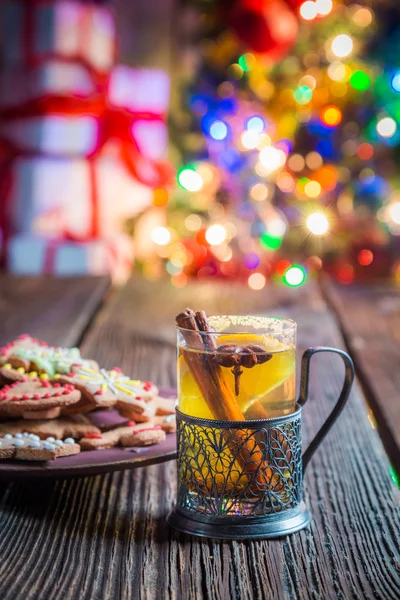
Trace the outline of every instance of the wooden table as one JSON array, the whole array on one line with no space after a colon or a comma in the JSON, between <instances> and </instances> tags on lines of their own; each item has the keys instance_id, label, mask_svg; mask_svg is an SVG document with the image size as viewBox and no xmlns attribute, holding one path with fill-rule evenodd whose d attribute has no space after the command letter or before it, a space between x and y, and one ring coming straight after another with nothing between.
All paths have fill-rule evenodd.
<instances>
[{"instance_id":1,"label":"wooden table","mask_svg":"<svg viewBox=\"0 0 400 600\"><path fill-rule=\"evenodd\" d=\"M175 385L174 315L187 305L204 308L208 313L261 312L294 318L299 324L299 352L311 344L345 347L341 329L356 360L359 376L375 413L368 408L361 387L357 382L345 411L310 464L305 480L305 498L314 518L309 529L280 540L251 542L226 542L196 539L170 531L164 520L174 501L176 488L174 463L82 479L1 484L0 491L0 598L7 599L175 599L324 599L339 598L398 600L400 596L400 530L399 497L395 474L379 437L375 417L392 461L398 461L400 424L399 379L400 294L394 289L379 294L380 306L373 298L374 290L336 287L326 282L321 288L314 284L294 290L281 287L255 292L230 284L194 284L178 291L168 283L154 284L135 279L120 291L111 290L107 279L43 280L0 277L0 344L26 331L55 344L79 344L84 356L96 358L105 368L120 365L126 373L168 386ZM304 444L308 443L335 401L343 374L340 358L316 357L312 375L311 396L304 415Z\"/></svg>"}]
</instances>

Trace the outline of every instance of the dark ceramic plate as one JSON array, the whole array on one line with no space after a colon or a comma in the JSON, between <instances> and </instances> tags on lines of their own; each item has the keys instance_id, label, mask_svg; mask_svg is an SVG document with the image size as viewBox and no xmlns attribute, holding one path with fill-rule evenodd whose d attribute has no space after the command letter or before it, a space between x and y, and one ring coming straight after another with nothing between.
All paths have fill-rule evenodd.
<instances>
[{"instance_id":1,"label":"dark ceramic plate","mask_svg":"<svg viewBox=\"0 0 400 600\"><path fill-rule=\"evenodd\" d=\"M82 452L76 455L57 459L53 461L18 461L14 460L0 461L0 480L9 480L50 477L71 477L93 475L114 471L137 468L167 461L176 458L176 434L167 434L166 438L162 443L152 446L140 448L112 448L108 449ZM106 411L96 411L88 415L94 424L108 428L112 428L127 421L121 418L116 410ZM170 390L162 390L163 396L175 396L177 392Z\"/></svg>"}]
</instances>

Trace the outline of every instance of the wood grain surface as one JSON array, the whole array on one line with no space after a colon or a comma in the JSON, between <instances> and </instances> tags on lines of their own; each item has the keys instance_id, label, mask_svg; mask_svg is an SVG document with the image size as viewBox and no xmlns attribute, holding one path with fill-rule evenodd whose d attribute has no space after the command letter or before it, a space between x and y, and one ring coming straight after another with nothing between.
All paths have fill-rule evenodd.
<instances>
[{"instance_id":1,"label":"wood grain surface","mask_svg":"<svg viewBox=\"0 0 400 600\"><path fill-rule=\"evenodd\" d=\"M305 499L314 517L310 528L281 540L249 542L226 542L196 539L169 531L164 519L173 504L176 491L174 462L137 470L69 481L9 484L1 488L0 511L0 597L5 600L24 599L175 599L194 600L206 598L247 600L258 598L282 600L347 598L398 600L400 587L399 541L400 537L399 491L390 477L390 465L358 385L356 385L343 414L311 462L305 478ZM132 282L105 304L87 332L82 345L83 353L96 359L106 366L120 365L131 375L149 378L169 387L175 383L174 313L188 305L214 312L260 312L291 316L299 325L299 351L310 345L344 346L336 322L315 286L293 290L268 288L260 293L229 285L193 285L177 291L168 284L148 284L140 281ZM343 368L337 357L315 357L312 369L311 396L304 415L304 441L306 445L333 406L341 384ZM64 331L61 323L60 343Z\"/></svg>"},{"instance_id":2,"label":"wood grain surface","mask_svg":"<svg viewBox=\"0 0 400 600\"><path fill-rule=\"evenodd\" d=\"M361 384L378 423L380 433L390 458L397 471L400 472L400 402L399 398L400 382L400 290L395 285L388 283L371 286L360 284L344 286L327 279L323 281L322 289L328 303L336 314L347 345L353 357Z\"/></svg>"},{"instance_id":3,"label":"wood grain surface","mask_svg":"<svg viewBox=\"0 0 400 600\"><path fill-rule=\"evenodd\" d=\"M50 277L23 277L17 278L10 275L0 274L0 346L22 333L28 332L33 336L41 338L51 344L73 346L78 343L84 331L104 298L106 292L110 287L110 281L108 277L74 278L55 279Z\"/></svg>"}]
</instances>

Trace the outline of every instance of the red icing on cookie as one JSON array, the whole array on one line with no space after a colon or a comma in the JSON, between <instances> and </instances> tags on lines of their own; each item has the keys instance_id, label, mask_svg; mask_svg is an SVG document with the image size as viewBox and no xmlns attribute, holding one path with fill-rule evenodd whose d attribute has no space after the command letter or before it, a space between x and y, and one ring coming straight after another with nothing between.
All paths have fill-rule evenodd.
<instances>
[{"instance_id":1,"label":"red icing on cookie","mask_svg":"<svg viewBox=\"0 0 400 600\"><path fill-rule=\"evenodd\" d=\"M63 395L63 391L58 391L53 394L54 397L58 397L62 395Z\"/></svg>"},{"instance_id":2,"label":"red icing on cookie","mask_svg":"<svg viewBox=\"0 0 400 600\"><path fill-rule=\"evenodd\" d=\"M51 384L48 381L44 380L42 381L41 379L41 383L42 387L48 388L48 386L49 388Z\"/></svg>"},{"instance_id":3,"label":"red icing on cookie","mask_svg":"<svg viewBox=\"0 0 400 600\"><path fill-rule=\"evenodd\" d=\"M136 396L136 400L142 400L142 397L140 396Z\"/></svg>"},{"instance_id":4,"label":"red icing on cookie","mask_svg":"<svg viewBox=\"0 0 400 600\"><path fill-rule=\"evenodd\" d=\"M97 433L89 433L85 435L84 438L89 439L102 439L102 435Z\"/></svg>"},{"instance_id":5,"label":"red icing on cookie","mask_svg":"<svg viewBox=\"0 0 400 600\"><path fill-rule=\"evenodd\" d=\"M135 426L136 424L136 422L134 421L129 421L127 424L127 426L132 427L130 426Z\"/></svg>"},{"instance_id":6,"label":"red icing on cookie","mask_svg":"<svg viewBox=\"0 0 400 600\"><path fill-rule=\"evenodd\" d=\"M31 399L31 395L27 394L23 394L21 397L22 400L27 400Z\"/></svg>"},{"instance_id":7,"label":"red icing on cookie","mask_svg":"<svg viewBox=\"0 0 400 600\"><path fill-rule=\"evenodd\" d=\"M103 393L103 391L101 390L99 390L95 392L95 395L102 395Z\"/></svg>"},{"instance_id":8,"label":"red icing on cookie","mask_svg":"<svg viewBox=\"0 0 400 600\"><path fill-rule=\"evenodd\" d=\"M113 370L120 373L122 372L121 368L117 367L114 367Z\"/></svg>"},{"instance_id":9,"label":"red icing on cookie","mask_svg":"<svg viewBox=\"0 0 400 600\"><path fill-rule=\"evenodd\" d=\"M132 433L135 434L142 432L158 430L160 430L162 429L161 426L157 425L156 426L134 430L132 430Z\"/></svg>"},{"instance_id":10,"label":"red icing on cookie","mask_svg":"<svg viewBox=\"0 0 400 600\"><path fill-rule=\"evenodd\" d=\"M152 387L152 386L151 382L147 381L146 380L143 384L143 387L145 391L149 391Z\"/></svg>"},{"instance_id":11,"label":"red icing on cookie","mask_svg":"<svg viewBox=\"0 0 400 600\"><path fill-rule=\"evenodd\" d=\"M36 393L34 394L33 394L32 398L35 399L39 399L41 398L40 394Z\"/></svg>"},{"instance_id":12,"label":"red icing on cookie","mask_svg":"<svg viewBox=\"0 0 400 600\"><path fill-rule=\"evenodd\" d=\"M54 383L53 386L54 388L58 388L62 386L61 385L60 383Z\"/></svg>"},{"instance_id":13,"label":"red icing on cookie","mask_svg":"<svg viewBox=\"0 0 400 600\"><path fill-rule=\"evenodd\" d=\"M51 398L52 396L52 394L51 393L47 393L45 394L44 394L43 398Z\"/></svg>"}]
</instances>

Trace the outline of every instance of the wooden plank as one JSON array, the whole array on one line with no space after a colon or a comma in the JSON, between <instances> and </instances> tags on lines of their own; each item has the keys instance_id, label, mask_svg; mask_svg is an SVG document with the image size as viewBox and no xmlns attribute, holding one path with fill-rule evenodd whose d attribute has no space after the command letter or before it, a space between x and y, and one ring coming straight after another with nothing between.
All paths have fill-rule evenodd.
<instances>
[{"instance_id":1,"label":"wooden plank","mask_svg":"<svg viewBox=\"0 0 400 600\"><path fill-rule=\"evenodd\" d=\"M0 502L0 598L12 600L17 597L63 599L176 599L195 600L205 598L246 600L264 598L281 600L347 598L397 600L400 587L399 549L400 527L397 489L389 475L389 464L378 435L368 422L368 410L357 384L345 411L310 464L305 480L305 499L313 515L311 528L281 540L250 542L227 542L201 540L169 531L164 521L176 494L175 465L170 463L130 472L66 481L9 485ZM83 352L109 366L120 364L132 375L151 378L161 384L172 385L175 379L175 355L173 327L169 324L177 310L189 304L215 312L265 312L291 316L299 322L299 351L311 344L344 345L334 320L315 287L290 290L269 288L259 293L229 285L197 285L178 290L167 285L149 285L139 281L130 284L104 308L84 340ZM311 398L304 414L304 440L306 446L335 401L344 372L336 357L316 357L312 372Z\"/></svg>"},{"instance_id":2,"label":"wooden plank","mask_svg":"<svg viewBox=\"0 0 400 600\"><path fill-rule=\"evenodd\" d=\"M323 283L323 291L328 302L338 318L345 339L354 359L358 375L369 403L375 416L379 430L387 451L397 471L400 472L400 404L399 400L400 378L400 291L396 286L386 283L372 285L358 284L343 286L327 279Z\"/></svg>"},{"instance_id":3,"label":"wooden plank","mask_svg":"<svg viewBox=\"0 0 400 600\"><path fill-rule=\"evenodd\" d=\"M33 336L44 340L51 344L58 345L74 346L78 343L85 329L102 302L105 295L110 286L110 281L108 277L81 277L57 279L48 277L24 277L18 278L8 275L0 274L0 346L22 333L28 332Z\"/></svg>"}]
</instances>

